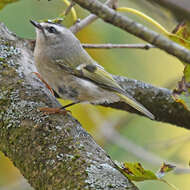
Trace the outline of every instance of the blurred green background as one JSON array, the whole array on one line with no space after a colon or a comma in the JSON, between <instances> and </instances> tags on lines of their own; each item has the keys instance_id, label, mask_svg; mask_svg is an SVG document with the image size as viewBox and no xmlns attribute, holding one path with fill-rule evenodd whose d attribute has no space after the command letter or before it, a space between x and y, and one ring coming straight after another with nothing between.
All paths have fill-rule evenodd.
<instances>
[{"instance_id":1,"label":"blurred green background","mask_svg":"<svg viewBox=\"0 0 190 190\"><path fill-rule=\"evenodd\" d=\"M72 114L80 121L82 125L111 156L113 160L122 161L136 161L140 162L148 169L155 171L159 168L158 163L154 161L154 157L142 155L135 156L138 151L134 146L140 146L146 151L165 160L172 161L178 164L188 167L190 155L189 143L190 135L188 130L162 123L152 121L143 117L112 109L89 105L77 105L71 108ZM173 89L182 76L183 65L177 59L157 49L146 50L122 49L114 49L110 50L88 50L92 57L109 71L114 74L125 76L147 82L159 87L164 87ZM53 0L48 2L47 0L22 0L8 5L0 11L0 21L5 23L9 29L21 37L28 38L35 38L35 34L34 29L29 22L29 19L39 20L42 19L50 19L56 17L65 10L65 4L60 0ZM84 43L141 43L144 42L131 35L99 20L77 33L78 38ZM31 189L26 183L22 176L7 158L0 154L0 190L15 189L26 190ZM151 16L162 24L170 31L175 27L176 23L169 13L157 8L142 4L135 0L119 0L120 4L140 10ZM180 189L189 190L190 185L189 174L182 174L178 175L171 173L164 178L169 182L175 185ZM168 190L168 186L159 182L149 181L137 183L135 184L142 190L152 189L157 190ZM138 17L130 14L126 14L135 20L144 24L153 29L156 29ZM63 23L68 27L72 25L72 16L69 14ZM77 14L82 18L89 13L77 7ZM118 139L123 139L122 143L116 138L115 133L118 133L122 136ZM129 142L133 142L134 148ZM67 100L62 102L66 104ZM130 152L128 147L130 146Z\"/></svg>"}]
</instances>

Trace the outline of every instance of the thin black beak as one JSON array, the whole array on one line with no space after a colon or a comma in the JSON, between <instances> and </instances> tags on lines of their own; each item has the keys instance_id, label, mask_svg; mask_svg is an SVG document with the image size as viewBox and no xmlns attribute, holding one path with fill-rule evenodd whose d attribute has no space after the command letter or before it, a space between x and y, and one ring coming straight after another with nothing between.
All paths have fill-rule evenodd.
<instances>
[{"instance_id":1,"label":"thin black beak","mask_svg":"<svg viewBox=\"0 0 190 190\"><path fill-rule=\"evenodd\" d=\"M37 28L41 30L43 30L43 28L40 23L37 22L33 20L30 20L31 24L35 26Z\"/></svg>"}]
</instances>

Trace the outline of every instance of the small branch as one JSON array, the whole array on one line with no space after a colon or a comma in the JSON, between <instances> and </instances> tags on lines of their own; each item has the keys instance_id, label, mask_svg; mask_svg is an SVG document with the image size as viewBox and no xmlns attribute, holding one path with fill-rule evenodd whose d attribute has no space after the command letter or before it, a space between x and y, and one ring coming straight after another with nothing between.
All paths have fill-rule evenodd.
<instances>
[{"instance_id":1,"label":"small branch","mask_svg":"<svg viewBox=\"0 0 190 190\"><path fill-rule=\"evenodd\" d=\"M95 15L93 14L91 14L79 22L75 23L74 25L70 27L70 29L73 33L77 33L78 32L87 26L92 23L99 18ZM107 0L105 4L106 5L110 7L115 6L116 0Z\"/></svg>"},{"instance_id":2,"label":"small branch","mask_svg":"<svg viewBox=\"0 0 190 190\"><path fill-rule=\"evenodd\" d=\"M153 46L150 44L113 44L107 43L109 44L83 44L81 45L85 48L100 49L106 49L119 48L123 48L138 49L142 49L149 50L151 48L155 48L155 46Z\"/></svg>"},{"instance_id":3,"label":"small branch","mask_svg":"<svg viewBox=\"0 0 190 190\"><path fill-rule=\"evenodd\" d=\"M65 11L61 14L60 13L60 17L65 17L71 10L71 14L73 18L75 24L77 21L77 15L75 9L72 7L76 4L74 3L76 2L72 1L71 4L69 0L62 0L66 5L67 7Z\"/></svg>"},{"instance_id":4,"label":"small branch","mask_svg":"<svg viewBox=\"0 0 190 190\"><path fill-rule=\"evenodd\" d=\"M77 3L82 7L88 10L92 13L103 19L104 21L109 23L130 33L152 44L170 54L175 56L180 59L180 60L190 64L190 51L176 43L175 43L167 38L157 33L130 19L126 16L124 16L112 9L107 6L102 4L100 1L88 0L73 0Z\"/></svg>"},{"instance_id":5,"label":"small branch","mask_svg":"<svg viewBox=\"0 0 190 190\"><path fill-rule=\"evenodd\" d=\"M69 15L67 14L71 11L71 7L72 9L73 7L76 3L72 1L71 1L70 5L67 7L64 13L65 16Z\"/></svg>"}]
</instances>

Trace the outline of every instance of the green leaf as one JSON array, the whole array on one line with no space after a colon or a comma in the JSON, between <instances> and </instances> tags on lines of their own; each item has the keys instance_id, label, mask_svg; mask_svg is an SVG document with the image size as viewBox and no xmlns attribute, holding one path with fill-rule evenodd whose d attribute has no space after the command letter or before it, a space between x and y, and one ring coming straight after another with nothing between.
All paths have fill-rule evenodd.
<instances>
[{"instance_id":1,"label":"green leaf","mask_svg":"<svg viewBox=\"0 0 190 190\"><path fill-rule=\"evenodd\" d=\"M123 165L122 170L124 175L128 177L127 178L133 181L137 181L152 180L156 180L158 179L156 175L151 171L149 170L145 170L140 163L129 163L125 162Z\"/></svg>"},{"instance_id":2,"label":"green leaf","mask_svg":"<svg viewBox=\"0 0 190 190\"><path fill-rule=\"evenodd\" d=\"M157 173L157 174L149 170L145 170L140 163L130 163L126 162L121 165L122 164L116 164L116 166L118 169L120 171L129 179L133 181L138 181L153 180L160 181L168 185L174 190L178 190L174 185L169 183L165 180L162 178L165 174L166 173L171 171L174 170L175 166L168 164L163 163L163 164Z\"/></svg>"}]
</instances>

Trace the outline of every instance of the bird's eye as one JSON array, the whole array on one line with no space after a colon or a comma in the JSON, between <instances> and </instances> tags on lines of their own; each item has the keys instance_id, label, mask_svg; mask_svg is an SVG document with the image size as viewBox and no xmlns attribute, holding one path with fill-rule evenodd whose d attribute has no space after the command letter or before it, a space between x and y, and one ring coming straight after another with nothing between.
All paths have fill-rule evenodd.
<instances>
[{"instance_id":1,"label":"bird's eye","mask_svg":"<svg viewBox=\"0 0 190 190\"><path fill-rule=\"evenodd\" d=\"M52 27L48 27L46 28L49 33L57 33L57 31L54 27L50 26Z\"/></svg>"}]
</instances>

